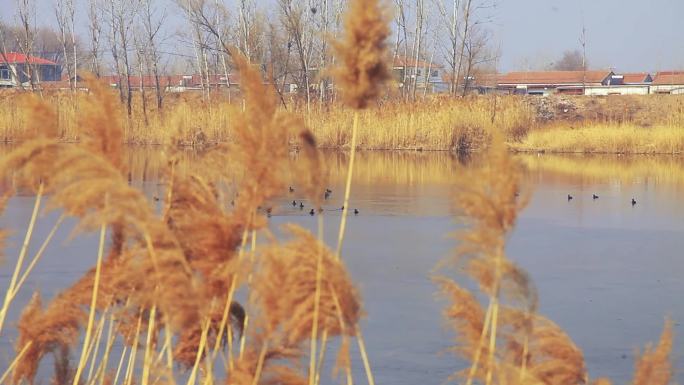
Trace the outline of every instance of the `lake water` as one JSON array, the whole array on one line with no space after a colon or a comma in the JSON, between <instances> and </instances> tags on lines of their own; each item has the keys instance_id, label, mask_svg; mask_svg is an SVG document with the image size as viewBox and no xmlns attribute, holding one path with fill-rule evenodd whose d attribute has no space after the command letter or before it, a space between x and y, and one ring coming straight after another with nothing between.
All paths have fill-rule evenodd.
<instances>
[{"instance_id":1,"label":"lake water","mask_svg":"<svg viewBox=\"0 0 684 385\"><path fill-rule=\"evenodd\" d=\"M627 383L632 376L634 350L659 337L666 315L674 319L676 336L674 357L678 383L682 381L684 334L684 279L684 159L663 157L518 155L526 167L525 179L532 197L506 247L509 257L529 272L540 294L540 312L558 323L583 350L591 378L607 375L617 383ZM451 206L452 182L460 176L454 169L459 160L445 153L401 153L363 152L358 154L350 207L360 209L360 215L350 217L342 256L361 291L367 316L362 325L377 384L406 385L439 385L463 363L443 352L453 344L453 336L441 319L442 303L438 301L429 275L438 261L451 253L456 243L447 235L459 227ZM47 299L72 282L94 263L97 249L96 236L88 235L69 240L73 222L61 229L12 307L0 343L0 373L7 367L15 334L13 323L34 290L42 291ZM29 195L13 198L0 221L0 225L15 231L8 241L6 262L0 266L0 289L5 292L34 201ZM347 155L329 152L331 198L327 202L325 214L325 240L332 246L336 241L340 212ZM134 149L129 154L135 183L151 195L160 194L157 169L159 162L153 151ZM314 230L317 220L289 204L295 195L286 195L274 205L273 228L290 221ZM37 249L59 215L53 212L39 218L31 252ZM358 383L364 383L361 365L355 354L353 363Z\"/></svg>"}]
</instances>

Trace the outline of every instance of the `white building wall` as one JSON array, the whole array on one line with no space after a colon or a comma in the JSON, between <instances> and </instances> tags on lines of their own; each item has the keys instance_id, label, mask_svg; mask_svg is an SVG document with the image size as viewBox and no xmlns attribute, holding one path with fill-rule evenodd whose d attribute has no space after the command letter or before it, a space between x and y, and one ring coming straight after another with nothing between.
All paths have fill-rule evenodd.
<instances>
[{"instance_id":1,"label":"white building wall","mask_svg":"<svg viewBox=\"0 0 684 385\"><path fill-rule=\"evenodd\" d=\"M648 95L650 86L648 85L622 85L620 86L589 86L585 87L585 95L592 96L622 95Z\"/></svg>"},{"instance_id":2,"label":"white building wall","mask_svg":"<svg viewBox=\"0 0 684 385\"><path fill-rule=\"evenodd\" d=\"M684 94L684 85L652 85L650 88L650 93L653 94L663 93L670 94Z\"/></svg>"}]
</instances>

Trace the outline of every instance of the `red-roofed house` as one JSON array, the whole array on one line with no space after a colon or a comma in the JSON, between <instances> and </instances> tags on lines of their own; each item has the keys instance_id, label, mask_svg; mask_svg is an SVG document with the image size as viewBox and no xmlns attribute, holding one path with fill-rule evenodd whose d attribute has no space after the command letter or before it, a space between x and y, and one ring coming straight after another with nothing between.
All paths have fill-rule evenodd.
<instances>
[{"instance_id":1,"label":"red-roofed house","mask_svg":"<svg viewBox=\"0 0 684 385\"><path fill-rule=\"evenodd\" d=\"M594 96L625 95L648 95L650 92L650 85L652 81L650 74L646 73L627 73L623 74L616 74L612 75L608 85L592 86L584 87L585 95Z\"/></svg>"},{"instance_id":2,"label":"red-roofed house","mask_svg":"<svg viewBox=\"0 0 684 385\"><path fill-rule=\"evenodd\" d=\"M584 93L584 88L588 86L596 86L609 85L612 76L614 75L612 71L604 70L606 71L552 71L530 72L512 72L501 76L498 83L500 88L505 88L514 93L526 94L545 95L554 93L573 94L580 95Z\"/></svg>"},{"instance_id":3,"label":"red-roofed house","mask_svg":"<svg viewBox=\"0 0 684 385\"><path fill-rule=\"evenodd\" d=\"M668 71L664 72L657 72L651 85L651 93L656 94L684 94L684 71Z\"/></svg>"},{"instance_id":4,"label":"red-roofed house","mask_svg":"<svg viewBox=\"0 0 684 385\"><path fill-rule=\"evenodd\" d=\"M654 81L652 77L649 73L643 72L639 73L625 73L620 75L623 77L623 84L628 85L637 85L650 84Z\"/></svg>"},{"instance_id":5,"label":"red-roofed house","mask_svg":"<svg viewBox=\"0 0 684 385\"><path fill-rule=\"evenodd\" d=\"M394 58L393 65L393 76L402 88L405 77L407 82L412 82L415 78L417 81L417 88L423 88L427 86L430 92L440 91L444 83L442 79L442 73L443 67L436 63L413 58L407 58L401 55Z\"/></svg>"},{"instance_id":6,"label":"red-roofed house","mask_svg":"<svg viewBox=\"0 0 684 385\"><path fill-rule=\"evenodd\" d=\"M26 84L30 82L29 73L33 72L34 82L38 83L52 81L59 81L61 78L61 66L57 63L43 58L30 56L19 53L10 52L5 54L0 53L0 87L14 87L20 84Z\"/></svg>"}]
</instances>

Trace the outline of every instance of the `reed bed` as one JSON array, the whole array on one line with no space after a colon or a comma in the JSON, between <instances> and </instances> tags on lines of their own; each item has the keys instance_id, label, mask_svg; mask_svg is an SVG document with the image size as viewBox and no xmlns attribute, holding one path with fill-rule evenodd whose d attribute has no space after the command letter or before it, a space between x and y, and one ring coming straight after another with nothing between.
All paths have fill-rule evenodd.
<instances>
[{"instance_id":1,"label":"reed bed","mask_svg":"<svg viewBox=\"0 0 684 385\"><path fill-rule=\"evenodd\" d=\"M619 124L613 125L600 124L573 128L561 127L541 129L530 132L521 142L512 144L512 148L518 151L544 151L562 153L594 153L631 154L681 154L684 150L684 126L669 126L659 125L651 127L641 127L630 124Z\"/></svg>"},{"instance_id":2,"label":"reed bed","mask_svg":"<svg viewBox=\"0 0 684 385\"><path fill-rule=\"evenodd\" d=\"M495 128L504 132L510 147L518 151L580 152L585 153L681 153L684 146L684 104L681 97L669 96L589 98L569 98L574 107L569 113L558 112L550 121L537 108L544 100L511 96L490 96L459 99L431 96L408 103L392 98L367 103L361 112L345 103L343 92L338 102L308 107L296 102L286 108L304 117L322 148L348 149L351 145L353 120L356 115L359 120L356 148L377 150L427 150L468 152L484 150L489 142L488 132ZM197 147L233 142L235 119L242 111L244 96L238 93L229 98L216 91L209 100L193 94L168 94L164 110L158 112L153 108L144 113L139 96L135 98L131 117L119 112L124 125L124 141L129 144L158 145L172 144ZM55 109L59 140L70 142L80 140L78 126L80 106L90 98L88 93L46 92L44 98ZM7 142L20 142L30 135L31 128L27 126L29 109L23 108L25 95L12 91L0 92L0 100L7 109L0 119L0 140ZM297 138L291 137L291 146L297 146ZM278 109L286 109L279 103Z\"/></svg>"},{"instance_id":3,"label":"reed bed","mask_svg":"<svg viewBox=\"0 0 684 385\"><path fill-rule=\"evenodd\" d=\"M590 183L594 182L605 183L615 182L632 183L636 181L650 185L659 186L681 186L684 182L684 159L667 155L649 156L640 155L628 156L604 155L545 154L541 155L534 154L517 154L516 156L526 167L530 174L542 170L565 180Z\"/></svg>"}]
</instances>

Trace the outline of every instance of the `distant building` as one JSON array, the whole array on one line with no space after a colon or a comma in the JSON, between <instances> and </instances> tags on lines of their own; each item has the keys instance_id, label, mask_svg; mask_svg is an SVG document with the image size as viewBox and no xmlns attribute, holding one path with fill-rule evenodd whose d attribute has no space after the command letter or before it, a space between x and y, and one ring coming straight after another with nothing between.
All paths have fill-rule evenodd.
<instances>
[{"instance_id":1,"label":"distant building","mask_svg":"<svg viewBox=\"0 0 684 385\"><path fill-rule=\"evenodd\" d=\"M190 75L160 75L159 80L160 88L165 91L174 92L180 92L192 90L198 90L208 86L211 88L226 88L229 86L236 85L237 81L234 75L230 74L227 76L218 74L206 76L202 76L198 74ZM152 89L156 88L155 76L146 75L144 76L129 76L130 85L132 90L148 89ZM117 88L125 86L126 76L108 75L100 78L113 88Z\"/></svg>"},{"instance_id":2,"label":"distant building","mask_svg":"<svg viewBox=\"0 0 684 385\"><path fill-rule=\"evenodd\" d=\"M649 73L626 73L624 74L613 74L608 85L594 86L585 87L584 95L593 96L624 95L647 95L650 93L650 89L652 78Z\"/></svg>"},{"instance_id":3,"label":"distant building","mask_svg":"<svg viewBox=\"0 0 684 385\"><path fill-rule=\"evenodd\" d=\"M557 93L575 95L583 95L587 87L607 86L611 84L612 77L615 75L612 71L605 70L603 71L551 71L529 72L513 72L500 76L497 87L507 90L511 93L517 94L540 95L547 95Z\"/></svg>"},{"instance_id":4,"label":"distant building","mask_svg":"<svg viewBox=\"0 0 684 385\"><path fill-rule=\"evenodd\" d=\"M30 82L29 75L33 70L34 80L35 83L58 81L61 79L61 66L55 62L39 57L27 56L20 53L10 52L6 54L0 53L0 87L16 87L22 85L27 86Z\"/></svg>"},{"instance_id":5,"label":"distant building","mask_svg":"<svg viewBox=\"0 0 684 385\"><path fill-rule=\"evenodd\" d=\"M448 84L445 84L442 78L443 67L435 62L428 62L423 60L412 58L407 58L403 56L397 56L394 60L392 70L393 76L401 88L404 87L404 78L408 82L416 81L417 88L423 90L428 86L428 92L443 92L445 85L448 90Z\"/></svg>"},{"instance_id":6,"label":"distant building","mask_svg":"<svg viewBox=\"0 0 684 385\"><path fill-rule=\"evenodd\" d=\"M651 85L651 94L684 94L684 71L667 71L665 72L657 72Z\"/></svg>"}]
</instances>

